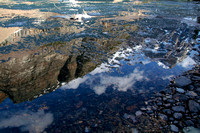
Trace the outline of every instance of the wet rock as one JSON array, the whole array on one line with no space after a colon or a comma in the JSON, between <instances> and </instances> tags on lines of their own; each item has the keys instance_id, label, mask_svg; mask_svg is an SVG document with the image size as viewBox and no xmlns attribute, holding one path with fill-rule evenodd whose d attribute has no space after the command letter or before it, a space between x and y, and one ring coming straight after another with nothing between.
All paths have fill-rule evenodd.
<instances>
[{"instance_id":1,"label":"wet rock","mask_svg":"<svg viewBox=\"0 0 200 133\"><path fill-rule=\"evenodd\" d=\"M184 93L186 91L184 89L180 88L176 88L176 91L180 93Z\"/></svg>"},{"instance_id":2,"label":"wet rock","mask_svg":"<svg viewBox=\"0 0 200 133\"><path fill-rule=\"evenodd\" d=\"M162 103L160 102L157 103L158 106L162 106Z\"/></svg>"},{"instance_id":3,"label":"wet rock","mask_svg":"<svg viewBox=\"0 0 200 133\"><path fill-rule=\"evenodd\" d=\"M161 114L159 114L159 118L161 118L163 120L167 121L168 119L167 115Z\"/></svg>"},{"instance_id":4,"label":"wet rock","mask_svg":"<svg viewBox=\"0 0 200 133\"><path fill-rule=\"evenodd\" d=\"M185 110L185 107L181 106L176 106L172 107L172 111L173 110L177 112L183 112L184 114Z\"/></svg>"},{"instance_id":5,"label":"wet rock","mask_svg":"<svg viewBox=\"0 0 200 133\"><path fill-rule=\"evenodd\" d=\"M167 100L168 103L175 103L175 100L171 99Z\"/></svg>"},{"instance_id":6,"label":"wet rock","mask_svg":"<svg viewBox=\"0 0 200 133\"><path fill-rule=\"evenodd\" d=\"M194 90L196 88L192 85L189 85L188 88L190 90Z\"/></svg>"},{"instance_id":7,"label":"wet rock","mask_svg":"<svg viewBox=\"0 0 200 133\"><path fill-rule=\"evenodd\" d=\"M168 108L172 105L169 103L168 104L164 104L165 107Z\"/></svg>"},{"instance_id":8,"label":"wet rock","mask_svg":"<svg viewBox=\"0 0 200 133\"><path fill-rule=\"evenodd\" d=\"M188 78L184 76L181 76L175 79L175 85L178 87L183 87L188 85L192 83L192 81Z\"/></svg>"},{"instance_id":9,"label":"wet rock","mask_svg":"<svg viewBox=\"0 0 200 133\"><path fill-rule=\"evenodd\" d=\"M170 128L172 132L179 132L179 131L178 127L174 125L170 125Z\"/></svg>"},{"instance_id":10,"label":"wet rock","mask_svg":"<svg viewBox=\"0 0 200 133\"><path fill-rule=\"evenodd\" d=\"M183 115L180 113L175 113L173 114L174 118L179 119L181 119Z\"/></svg>"},{"instance_id":11,"label":"wet rock","mask_svg":"<svg viewBox=\"0 0 200 133\"><path fill-rule=\"evenodd\" d=\"M194 126L194 124L191 120L187 120L183 122L188 126Z\"/></svg>"},{"instance_id":12,"label":"wet rock","mask_svg":"<svg viewBox=\"0 0 200 133\"><path fill-rule=\"evenodd\" d=\"M194 101L195 100L190 100L188 103L189 110L192 112L199 112L200 110L200 104Z\"/></svg>"},{"instance_id":13,"label":"wet rock","mask_svg":"<svg viewBox=\"0 0 200 133\"><path fill-rule=\"evenodd\" d=\"M192 97L199 96L193 91L188 91L185 95Z\"/></svg>"},{"instance_id":14,"label":"wet rock","mask_svg":"<svg viewBox=\"0 0 200 133\"><path fill-rule=\"evenodd\" d=\"M137 111L135 114L137 117L142 115L142 112L141 111Z\"/></svg>"},{"instance_id":15,"label":"wet rock","mask_svg":"<svg viewBox=\"0 0 200 133\"><path fill-rule=\"evenodd\" d=\"M172 111L169 109L165 109L164 108L163 113L170 115L172 114Z\"/></svg>"},{"instance_id":16,"label":"wet rock","mask_svg":"<svg viewBox=\"0 0 200 133\"><path fill-rule=\"evenodd\" d=\"M152 114L154 112L152 110L148 110L147 112L148 114Z\"/></svg>"},{"instance_id":17,"label":"wet rock","mask_svg":"<svg viewBox=\"0 0 200 133\"><path fill-rule=\"evenodd\" d=\"M193 75L192 80L199 81L200 81L200 77L198 76L194 76Z\"/></svg>"},{"instance_id":18,"label":"wet rock","mask_svg":"<svg viewBox=\"0 0 200 133\"><path fill-rule=\"evenodd\" d=\"M181 95L179 98L180 101L184 102L188 100L188 97L184 95Z\"/></svg>"}]
</instances>

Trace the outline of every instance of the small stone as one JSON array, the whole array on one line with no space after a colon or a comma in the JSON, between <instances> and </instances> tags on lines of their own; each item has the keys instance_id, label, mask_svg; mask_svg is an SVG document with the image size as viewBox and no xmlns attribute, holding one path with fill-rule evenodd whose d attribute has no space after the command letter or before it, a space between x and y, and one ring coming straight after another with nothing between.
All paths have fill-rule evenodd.
<instances>
[{"instance_id":1,"label":"small stone","mask_svg":"<svg viewBox=\"0 0 200 133\"><path fill-rule=\"evenodd\" d=\"M157 105L160 106L163 104L160 102L158 102Z\"/></svg>"},{"instance_id":2,"label":"small stone","mask_svg":"<svg viewBox=\"0 0 200 133\"><path fill-rule=\"evenodd\" d=\"M187 120L183 122L188 126L194 126L194 124L191 120Z\"/></svg>"},{"instance_id":3,"label":"small stone","mask_svg":"<svg viewBox=\"0 0 200 133\"><path fill-rule=\"evenodd\" d=\"M174 118L179 119L181 119L183 115L180 113L175 113L173 114Z\"/></svg>"},{"instance_id":4,"label":"small stone","mask_svg":"<svg viewBox=\"0 0 200 133\"><path fill-rule=\"evenodd\" d=\"M152 110L148 110L147 112L148 114L152 114L154 112Z\"/></svg>"},{"instance_id":5,"label":"small stone","mask_svg":"<svg viewBox=\"0 0 200 133\"><path fill-rule=\"evenodd\" d=\"M164 108L163 113L170 115L172 114L172 111L169 109L165 109Z\"/></svg>"},{"instance_id":6,"label":"small stone","mask_svg":"<svg viewBox=\"0 0 200 133\"><path fill-rule=\"evenodd\" d=\"M171 99L172 97L172 95L168 95L167 97L166 95L166 98Z\"/></svg>"},{"instance_id":7,"label":"small stone","mask_svg":"<svg viewBox=\"0 0 200 133\"><path fill-rule=\"evenodd\" d=\"M195 100L190 100L188 103L189 110L192 112L199 112L200 110L200 104L194 101Z\"/></svg>"},{"instance_id":8,"label":"small stone","mask_svg":"<svg viewBox=\"0 0 200 133\"><path fill-rule=\"evenodd\" d=\"M184 76L182 76L175 79L175 85L178 87L183 87L188 85L192 83L192 81L188 78Z\"/></svg>"},{"instance_id":9,"label":"small stone","mask_svg":"<svg viewBox=\"0 0 200 133\"><path fill-rule=\"evenodd\" d=\"M142 112L140 111L136 111L135 115L137 116L137 117L142 115Z\"/></svg>"},{"instance_id":10,"label":"small stone","mask_svg":"<svg viewBox=\"0 0 200 133\"><path fill-rule=\"evenodd\" d=\"M169 108L171 105L169 102L168 104L164 104L165 107Z\"/></svg>"},{"instance_id":11,"label":"small stone","mask_svg":"<svg viewBox=\"0 0 200 133\"><path fill-rule=\"evenodd\" d=\"M163 120L167 121L168 119L168 117L167 116L163 114L159 114L159 118L161 118Z\"/></svg>"},{"instance_id":12,"label":"small stone","mask_svg":"<svg viewBox=\"0 0 200 133\"><path fill-rule=\"evenodd\" d=\"M172 132L179 132L179 131L178 127L174 125L170 125L170 128Z\"/></svg>"},{"instance_id":13,"label":"small stone","mask_svg":"<svg viewBox=\"0 0 200 133\"><path fill-rule=\"evenodd\" d=\"M188 88L190 90L194 90L196 88L192 85L189 85Z\"/></svg>"},{"instance_id":14,"label":"small stone","mask_svg":"<svg viewBox=\"0 0 200 133\"><path fill-rule=\"evenodd\" d=\"M183 94L185 91L184 89L180 88L176 88L176 91Z\"/></svg>"},{"instance_id":15,"label":"small stone","mask_svg":"<svg viewBox=\"0 0 200 133\"><path fill-rule=\"evenodd\" d=\"M193 91L188 91L185 95L192 97L194 97L199 96Z\"/></svg>"},{"instance_id":16,"label":"small stone","mask_svg":"<svg viewBox=\"0 0 200 133\"><path fill-rule=\"evenodd\" d=\"M172 107L172 111L173 110L177 112L183 112L184 114L185 110L185 107L181 106L176 106Z\"/></svg>"},{"instance_id":17,"label":"small stone","mask_svg":"<svg viewBox=\"0 0 200 133\"><path fill-rule=\"evenodd\" d=\"M175 100L171 99L167 100L168 103L175 103Z\"/></svg>"},{"instance_id":18,"label":"small stone","mask_svg":"<svg viewBox=\"0 0 200 133\"><path fill-rule=\"evenodd\" d=\"M200 81L200 77L198 76L194 76L193 75L192 80L199 81Z\"/></svg>"}]
</instances>

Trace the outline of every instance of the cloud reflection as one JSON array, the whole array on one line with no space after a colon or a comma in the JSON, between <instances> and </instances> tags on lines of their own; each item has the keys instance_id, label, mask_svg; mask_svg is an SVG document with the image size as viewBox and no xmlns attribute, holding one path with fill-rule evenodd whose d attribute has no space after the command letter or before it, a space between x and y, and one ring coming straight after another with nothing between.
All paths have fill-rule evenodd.
<instances>
[{"instance_id":1,"label":"cloud reflection","mask_svg":"<svg viewBox=\"0 0 200 133\"><path fill-rule=\"evenodd\" d=\"M192 58L188 56L188 57L183 60L183 61L177 64L185 68L191 68L191 65L192 67L195 63L196 65L196 63Z\"/></svg>"},{"instance_id":2,"label":"cloud reflection","mask_svg":"<svg viewBox=\"0 0 200 133\"><path fill-rule=\"evenodd\" d=\"M32 133L38 133L42 132L46 128L53 122L53 115L50 113L46 113L42 110L37 111L39 112L34 112L26 110L24 111L14 112L1 112L1 116L3 116L4 117L0 117L1 121L0 124L0 128L16 127L20 127L20 130L23 131L28 131Z\"/></svg>"},{"instance_id":3,"label":"cloud reflection","mask_svg":"<svg viewBox=\"0 0 200 133\"><path fill-rule=\"evenodd\" d=\"M121 91L127 91L127 90L132 88L137 81L140 81L147 80L149 79L144 76L144 71L140 71L136 68L133 72L128 75L122 77L114 76L109 76L101 75L100 78L100 83L98 85L94 84L90 87L95 91L96 94L100 95L104 93L105 93L107 87L111 86L109 85L114 85L114 87L113 88L118 90Z\"/></svg>"}]
</instances>

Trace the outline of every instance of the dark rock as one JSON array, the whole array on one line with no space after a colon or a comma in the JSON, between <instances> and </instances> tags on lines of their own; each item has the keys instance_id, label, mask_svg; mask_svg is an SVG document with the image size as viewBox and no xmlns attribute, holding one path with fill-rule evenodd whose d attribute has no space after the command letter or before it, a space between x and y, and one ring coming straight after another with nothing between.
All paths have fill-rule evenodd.
<instances>
[{"instance_id":1,"label":"dark rock","mask_svg":"<svg viewBox=\"0 0 200 133\"><path fill-rule=\"evenodd\" d=\"M188 88L190 90L194 90L196 88L192 85L189 85Z\"/></svg>"},{"instance_id":2,"label":"dark rock","mask_svg":"<svg viewBox=\"0 0 200 133\"><path fill-rule=\"evenodd\" d=\"M165 107L169 108L171 105L169 102L168 104L164 104Z\"/></svg>"},{"instance_id":3,"label":"dark rock","mask_svg":"<svg viewBox=\"0 0 200 133\"><path fill-rule=\"evenodd\" d=\"M142 112L140 111L136 111L135 115L137 116L137 117L142 115Z\"/></svg>"},{"instance_id":4,"label":"dark rock","mask_svg":"<svg viewBox=\"0 0 200 133\"><path fill-rule=\"evenodd\" d=\"M200 81L200 77L198 76L194 76L193 75L192 80L199 81Z\"/></svg>"},{"instance_id":5,"label":"dark rock","mask_svg":"<svg viewBox=\"0 0 200 133\"><path fill-rule=\"evenodd\" d=\"M188 97L184 95L181 95L179 98L180 101L184 102L188 100Z\"/></svg>"},{"instance_id":6,"label":"dark rock","mask_svg":"<svg viewBox=\"0 0 200 133\"><path fill-rule=\"evenodd\" d=\"M172 107L172 111L173 110L177 112L183 112L184 114L185 110L185 107L181 106L176 106Z\"/></svg>"},{"instance_id":7,"label":"dark rock","mask_svg":"<svg viewBox=\"0 0 200 133\"><path fill-rule=\"evenodd\" d=\"M157 105L160 106L163 104L160 102L158 102Z\"/></svg>"},{"instance_id":8,"label":"dark rock","mask_svg":"<svg viewBox=\"0 0 200 133\"><path fill-rule=\"evenodd\" d=\"M185 91L184 89L180 88L176 88L176 91L183 94Z\"/></svg>"},{"instance_id":9,"label":"dark rock","mask_svg":"<svg viewBox=\"0 0 200 133\"><path fill-rule=\"evenodd\" d=\"M174 118L179 119L181 119L183 115L180 113L175 113L173 114Z\"/></svg>"},{"instance_id":10,"label":"dark rock","mask_svg":"<svg viewBox=\"0 0 200 133\"><path fill-rule=\"evenodd\" d=\"M165 109L164 108L163 113L170 115L172 114L172 111L169 109Z\"/></svg>"},{"instance_id":11,"label":"dark rock","mask_svg":"<svg viewBox=\"0 0 200 133\"><path fill-rule=\"evenodd\" d=\"M175 85L178 87L183 87L188 85L192 83L192 81L188 78L184 76L182 76L175 79Z\"/></svg>"},{"instance_id":12,"label":"dark rock","mask_svg":"<svg viewBox=\"0 0 200 133\"><path fill-rule=\"evenodd\" d=\"M154 112L152 110L148 110L147 112L148 114L152 114Z\"/></svg>"},{"instance_id":13,"label":"dark rock","mask_svg":"<svg viewBox=\"0 0 200 133\"><path fill-rule=\"evenodd\" d=\"M175 103L175 100L171 99L167 100L168 103Z\"/></svg>"},{"instance_id":14,"label":"dark rock","mask_svg":"<svg viewBox=\"0 0 200 133\"><path fill-rule=\"evenodd\" d=\"M194 97L199 96L193 91L189 91L184 95L186 95L190 97Z\"/></svg>"},{"instance_id":15,"label":"dark rock","mask_svg":"<svg viewBox=\"0 0 200 133\"><path fill-rule=\"evenodd\" d=\"M168 117L167 116L163 114L159 114L159 118L161 118L163 120L167 121L168 119Z\"/></svg>"},{"instance_id":16,"label":"dark rock","mask_svg":"<svg viewBox=\"0 0 200 133\"><path fill-rule=\"evenodd\" d=\"M191 120L187 120L183 122L188 126L194 126L194 124Z\"/></svg>"},{"instance_id":17,"label":"dark rock","mask_svg":"<svg viewBox=\"0 0 200 133\"><path fill-rule=\"evenodd\" d=\"M170 117L169 119L170 121L174 121L174 118Z\"/></svg>"},{"instance_id":18,"label":"dark rock","mask_svg":"<svg viewBox=\"0 0 200 133\"><path fill-rule=\"evenodd\" d=\"M172 95L167 95L166 98L171 99L172 97Z\"/></svg>"},{"instance_id":19,"label":"dark rock","mask_svg":"<svg viewBox=\"0 0 200 133\"><path fill-rule=\"evenodd\" d=\"M178 127L174 125L170 125L170 128L172 132L179 132L179 131Z\"/></svg>"},{"instance_id":20,"label":"dark rock","mask_svg":"<svg viewBox=\"0 0 200 133\"><path fill-rule=\"evenodd\" d=\"M200 111L200 107L199 103L195 102L194 100L190 100L188 103L189 110L192 112L199 112Z\"/></svg>"}]
</instances>

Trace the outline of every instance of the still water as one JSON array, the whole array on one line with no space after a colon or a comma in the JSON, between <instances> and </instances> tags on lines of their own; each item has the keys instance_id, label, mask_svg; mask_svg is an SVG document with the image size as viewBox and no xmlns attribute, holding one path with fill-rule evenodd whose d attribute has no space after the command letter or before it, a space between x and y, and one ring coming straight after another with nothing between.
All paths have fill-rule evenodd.
<instances>
[{"instance_id":1,"label":"still water","mask_svg":"<svg viewBox=\"0 0 200 133\"><path fill-rule=\"evenodd\" d=\"M152 94L163 89L168 85L170 80L184 72L191 69L194 65L199 63L195 60L196 51L194 49L197 44L194 39L200 28L197 18L199 14L200 5L198 2L190 1L143 0L139 1L131 0L80 0L29 0L25 1L17 0L0 0L0 132L31 132L35 133L44 132L75 132L123 131L138 127L124 119L125 114L133 115L144 106L144 101L151 97Z\"/></svg>"}]
</instances>

